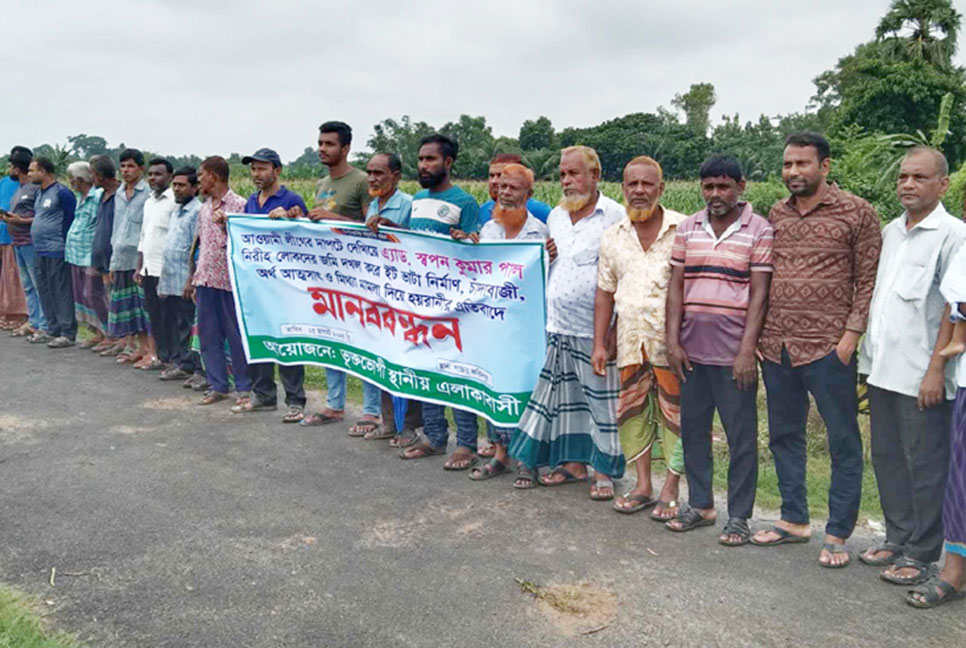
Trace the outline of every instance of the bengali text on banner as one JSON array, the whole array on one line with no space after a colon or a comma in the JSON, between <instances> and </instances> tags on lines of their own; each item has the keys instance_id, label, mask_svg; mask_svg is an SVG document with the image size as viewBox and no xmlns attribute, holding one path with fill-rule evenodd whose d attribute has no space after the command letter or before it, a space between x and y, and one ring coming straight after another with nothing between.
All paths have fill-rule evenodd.
<instances>
[{"instance_id":1,"label":"bengali text on banner","mask_svg":"<svg viewBox=\"0 0 966 648\"><path fill-rule=\"evenodd\" d=\"M355 223L272 220L259 216L231 215L228 224L228 253L239 324L249 361L321 365L349 372L396 395L451 405L478 413L497 425L512 426L520 419L543 363L545 354L545 249L540 241L466 243L427 233L383 227L378 234Z\"/></svg>"}]
</instances>

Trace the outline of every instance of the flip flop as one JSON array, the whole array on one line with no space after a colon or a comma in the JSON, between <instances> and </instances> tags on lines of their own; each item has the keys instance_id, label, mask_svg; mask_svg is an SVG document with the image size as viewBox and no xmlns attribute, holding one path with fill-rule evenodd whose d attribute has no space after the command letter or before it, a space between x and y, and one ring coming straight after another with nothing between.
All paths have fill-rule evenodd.
<instances>
[{"instance_id":1,"label":"flip flop","mask_svg":"<svg viewBox=\"0 0 966 648\"><path fill-rule=\"evenodd\" d=\"M252 398L240 404L233 405L230 409L234 413L250 413L264 411L273 411L277 410L277 404L271 404L263 403L254 398Z\"/></svg>"},{"instance_id":2,"label":"flip flop","mask_svg":"<svg viewBox=\"0 0 966 648\"><path fill-rule=\"evenodd\" d=\"M299 425L309 427L326 425L343 421L345 417L335 417L327 415L321 412L307 416L300 421L299 420Z\"/></svg>"},{"instance_id":3,"label":"flip flop","mask_svg":"<svg viewBox=\"0 0 966 648\"><path fill-rule=\"evenodd\" d=\"M288 407L286 414L282 418L282 422L286 424L297 423L305 418L304 409L302 406L293 405Z\"/></svg>"},{"instance_id":4,"label":"flip flop","mask_svg":"<svg viewBox=\"0 0 966 648\"><path fill-rule=\"evenodd\" d=\"M375 440L390 439L396 436L394 432L388 429L384 425L380 425L366 433L363 438L366 440Z\"/></svg>"},{"instance_id":5,"label":"flip flop","mask_svg":"<svg viewBox=\"0 0 966 648\"><path fill-rule=\"evenodd\" d=\"M730 542L719 536L718 543L724 546L731 547L741 546L750 542L751 532L746 520L741 518L734 518L729 519L723 528L721 536L735 535L741 538L739 542Z\"/></svg>"},{"instance_id":6,"label":"flip flop","mask_svg":"<svg viewBox=\"0 0 966 648\"><path fill-rule=\"evenodd\" d=\"M811 538L811 533L807 536L800 536L794 535L779 526L774 526L768 530L779 536L778 540L763 542L757 541L751 536L750 543L758 546L769 547L784 544L801 544L808 543Z\"/></svg>"},{"instance_id":7,"label":"flip flop","mask_svg":"<svg viewBox=\"0 0 966 648\"><path fill-rule=\"evenodd\" d=\"M222 392L208 391L202 398L199 404L204 406L209 405L229 399L228 395Z\"/></svg>"},{"instance_id":8,"label":"flip flop","mask_svg":"<svg viewBox=\"0 0 966 648\"><path fill-rule=\"evenodd\" d=\"M406 460L414 460L436 455L445 454L445 448L437 448L425 442L418 445L413 446L404 450L398 454L399 458ZM420 454L413 456L406 454L410 451L419 451Z\"/></svg>"},{"instance_id":9,"label":"flip flop","mask_svg":"<svg viewBox=\"0 0 966 648\"><path fill-rule=\"evenodd\" d=\"M347 434L351 437L363 437L371 431L375 430L381 427L381 425L378 421L366 419L358 419L355 424L349 427Z\"/></svg>"},{"instance_id":10,"label":"flip flop","mask_svg":"<svg viewBox=\"0 0 966 648\"><path fill-rule=\"evenodd\" d=\"M388 445L392 448L402 449L407 448L419 441L419 434L414 430L404 430L403 434L395 434L390 440Z\"/></svg>"},{"instance_id":11,"label":"flip flop","mask_svg":"<svg viewBox=\"0 0 966 648\"><path fill-rule=\"evenodd\" d=\"M475 452L471 454L465 453L455 453L444 463L443 468L444 470L453 471L461 471L471 469L479 463L479 459ZM466 465L455 466L454 464L458 461L466 461Z\"/></svg>"},{"instance_id":12,"label":"flip flop","mask_svg":"<svg viewBox=\"0 0 966 648\"><path fill-rule=\"evenodd\" d=\"M621 507L617 501L613 504L613 510L619 513L630 515L639 512L657 504L658 500L649 495L634 494L628 493L621 497L626 502L634 502L634 505L629 508Z\"/></svg>"},{"instance_id":13,"label":"flip flop","mask_svg":"<svg viewBox=\"0 0 966 648\"><path fill-rule=\"evenodd\" d=\"M590 498L594 501L609 501L615 498L614 489L614 482L608 477L601 478L597 477L592 484ZM605 488L609 488L611 492L610 495L601 495L600 491ZM597 494L593 494L596 489Z\"/></svg>"},{"instance_id":14,"label":"flip flop","mask_svg":"<svg viewBox=\"0 0 966 648\"><path fill-rule=\"evenodd\" d=\"M931 578L933 574L933 566L927 563L903 556L894 563L893 569L910 568L916 569L918 573L914 576L908 577L902 577L891 573L887 570L880 573L881 580L897 585L908 586L913 586L921 584L925 582Z\"/></svg>"},{"instance_id":15,"label":"flip flop","mask_svg":"<svg viewBox=\"0 0 966 648\"><path fill-rule=\"evenodd\" d=\"M583 482L587 480L587 477L577 477L565 468L559 467L552 470L547 476L538 477L538 482L545 487L554 487L577 482ZM548 480L558 474L564 475L564 480L557 482Z\"/></svg>"},{"instance_id":16,"label":"flip flop","mask_svg":"<svg viewBox=\"0 0 966 648\"><path fill-rule=\"evenodd\" d=\"M677 517L678 513L671 515L659 515L656 509L659 505L664 512L668 509L676 507L680 513L679 503L675 500L668 501L658 500L656 503L655 510L651 512L649 517L654 521L665 523Z\"/></svg>"},{"instance_id":17,"label":"flip flop","mask_svg":"<svg viewBox=\"0 0 966 648\"><path fill-rule=\"evenodd\" d=\"M858 554L858 559L865 564L876 567L885 567L893 564L902 557L902 547L896 544L887 542L881 542L873 548L870 548L873 553L888 552L892 554L887 558L882 558L874 559L867 556L868 550Z\"/></svg>"},{"instance_id":18,"label":"flip flop","mask_svg":"<svg viewBox=\"0 0 966 648\"><path fill-rule=\"evenodd\" d=\"M849 554L849 560L841 564L827 563L823 563L819 558L818 562L821 567L832 569L841 569L851 565L851 554L846 545L824 542L822 548L832 554L841 553Z\"/></svg>"},{"instance_id":19,"label":"flip flop","mask_svg":"<svg viewBox=\"0 0 966 648\"><path fill-rule=\"evenodd\" d=\"M494 458L491 459L480 467L474 467L469 474L469 479L476 481L484 481L503 474L510 472L508 466Z\"/></svg>"}]
</instances>

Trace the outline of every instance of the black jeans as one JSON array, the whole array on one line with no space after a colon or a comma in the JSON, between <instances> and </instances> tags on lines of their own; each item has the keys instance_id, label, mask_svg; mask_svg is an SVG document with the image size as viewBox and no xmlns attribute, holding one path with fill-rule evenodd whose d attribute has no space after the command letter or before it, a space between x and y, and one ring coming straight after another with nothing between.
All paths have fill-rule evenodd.
<instances>
[{"instance_id":1,"label":"black jeans","mask_svg":"<svg viewBox=\"0 0 966 648\"><path fill-rule=\"evenodd\" d=\"M809 520L806 485L806 425L809 408L808 393L813 396L826 427L831 463L831 481L828 495L829 517L825 533L847 539L854 530L860 504L863 465L862 444L857 421L857 362L854 354L849 365L843 365L834 350L824 358L793 368L787 352L783 347L780 364L768 361L762 362L762 373L766 390L769 421L770 448L774 458L782 500L781 519L794 524L806 524Z\"/></svg>"},{"instance_id":2,"label":"black jeans","mask_svg":"<svg viewBox=\"0 0 966 648\"><path fill-rule=\"evenodd\" d=\"M288 406L295 406L304 407L306 403L306 397L304 389L304 365L289 366L281 365L271 362L249 364L249 372L252 382L252 392L259 402L270 405L277 405L277 386L275 380L275 369L277 365L285 395L285 401Z\"/></svg>"},{"instance_id":3,"label":"black jeans","mask_svg":"<svg viewBox=\"0 0 966 648\"><path fill-rule=\"evenodd\" d=\"M938 406L919 411L916 398L868 385L871 423L871 455L886 525L886 541L903 547L903 555L927 563L936 562L941 555L944 538L942 519L942 509L949 463L952 401L945 401Z\"/></svg>"},{"instance_id":4,"label":"black jeans","mask_svg":"<svg viewBox=\"0 0 966 648\"><path fill-rule=\"evenodd\" d=\"M757 452L757 383L747 390L740 390L734 381L732 367L706 365L692 363L693 370L687 374L687 381L681 384L681 435L689 492L689 502L692 507L703 509L713 508L713 462L711 432L713 418L716 408L725 430L730 454L728 477L728 517L747 519L752 516L756 492L758 471Z\"/></svg>"},{"instance_id":5,"label":"black jeans","mask_svg":"<svg viewBox=\"0 0 966 648\"><path fill-rule=\"evenodd\" d=\"M167 362L189 373L203 374L200 355L191 348L191 339L195 316L195 303L178 296L169 295L160 297L160 310L163 315L162 320L166 323L163 332L155 328L154 333L160 356L162 346L168 352Z\"/></svg>"},{"instance_id":6,"label":"black jeans","mask_svg":"<svg viewBox=\"0 0 966 648\"><path fill-rule=\"evenodd\" d=\"M63 258L48 257L37 254L34 260L36 287L47 324L47 333L53 337L65 337L75 341L77 329L72 283L69 267Z\"/></svg>"},{"instance_id":7,"label":"black jeans","mask_svg":"<svg viewBox=\"0 0 966 648\"><path fill-rule=\"evenodd\" d=\"M141 285L144 296L144 307L147 312L151 327L151 332L154 339L158 358L165 363L171 362L172 349L170 343L172 336L171 330L174 324L169 321L167 310L162 307L162 299L157 292L159 277L144 275L141 279Z\"/></svg>"}]
</instances>

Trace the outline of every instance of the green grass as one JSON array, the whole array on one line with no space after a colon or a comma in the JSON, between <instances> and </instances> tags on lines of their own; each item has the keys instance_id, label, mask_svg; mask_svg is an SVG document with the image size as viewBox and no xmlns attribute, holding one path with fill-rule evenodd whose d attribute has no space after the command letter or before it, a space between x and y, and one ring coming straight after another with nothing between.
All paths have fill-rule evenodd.
<instances>
[{"instance_id":1,"label":"green grass","mask_svg":"<svg viewBox=\"0 0 966 648\"><path fill-rule=\"evenodd\" d=\"M31 600L12 588L0 586L0 648L78 648L82 645L72 637L62 632L55 632L48 629L37 611L37 606Z\"/></svg>"}]
</instances>

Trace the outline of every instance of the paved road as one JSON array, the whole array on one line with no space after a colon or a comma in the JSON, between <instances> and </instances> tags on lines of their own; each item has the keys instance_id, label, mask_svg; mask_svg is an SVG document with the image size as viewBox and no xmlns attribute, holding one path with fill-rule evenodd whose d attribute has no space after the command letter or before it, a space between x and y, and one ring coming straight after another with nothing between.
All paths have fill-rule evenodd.
<instances>
[{"instance_id":1,"label":"paved road","mask_svg":"<svg viewBox=\"0 0 966 648\"><path fill-rule=\"evenodd\" d=\"M966 605L916 612L901 602L899 589L878 581L875 571L859 564L838 572L816 567L817 543L774 549L720 547L709 528L678 536L641 516L621 517L587 498L583 485L517 492L506 477L480 484L442 470L440 458L403 463L380 444L347 438L344 429L282 426L274 413L237 417L223 404L201 409L192 393L77 349L54 352L0 337L0 579L41 597L57 627L76 632L96 646L194 647L361 646L748 646L771 645L850 646L965 645ZM583 618L555 612L520 592L516 578L541 584L589 584L599 615ZM51 567L56 567L55 586L49 586Z\"/></svg>"}]
</instances>

